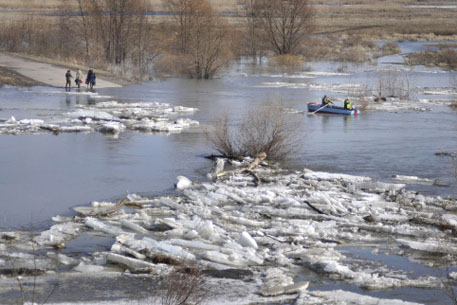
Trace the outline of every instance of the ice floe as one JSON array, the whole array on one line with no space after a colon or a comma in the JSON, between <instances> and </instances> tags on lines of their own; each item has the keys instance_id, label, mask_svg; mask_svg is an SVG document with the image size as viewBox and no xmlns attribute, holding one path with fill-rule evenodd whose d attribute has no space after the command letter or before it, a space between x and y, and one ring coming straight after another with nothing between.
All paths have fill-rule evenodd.
<instances>
[{"instance_id":1,"label":"ice floe","mask_svg":"<svg viewBox=\"0 0 457 305\"><path fill-rule=\"evenodd\" d=\"M318 283L299 280L301 270L311 270L318 277L340 282L366 290L381 290L403 288L441 289L443 279L435 275L416 274L408 268L397 264L389 264L389 260L358 257L358 249L370 249L371 256L376 257L379 250L389 257L404 256L412 261L430 266L451 266L457 262L457 249L456 245L457 217L453 213L456 204L455 200L426 196L407 189L405 184L383 183L364 177L304 170L289 172L276 167L264 165L253 170L261 184L252 177L236 174L217 177L211 182L193 182L186 178L186 185L172 195L149 197L130 194L120 203L94 201L90 206L74 207L78 214L71 217L54 217L55 224L45 231L36 233L14 232L0 232L0 275L0 286L5 287L18 267L27 275L39 270L46 277L72 275L83 281L95 276L124 276L140 274L147 277L166 278L176 265L195 266L208 275L208 285L219 293L213 304L221 304L228 298L234 304L266 303L287 304L346 304L416 304L402 300L386 300L346 291L338 291L338 296L318 289L306 290ZM102 238L106 244L103 250L74 249L73 241L85 233L95 240ZM230 276L250 273L248 281L241 276L235 280ZM402 180L417 180L411 176L404 176ZM67 248L75 252L59 252ZM240 286L245 293L239 296ZM349 251L347 245L355 249Z\"/></svg>"},{"instance_id":2,"label":"ice floe","mask_svg":"<svg viewBox=\"0 0 457 305\"><path fill-rule=\"evenodd\" d=\"M75 110L70 112L60 114L56 117L47 120L37 119L24 119L18 120L13 116L8 119L0 119L0 134L11 134L36 133L50 131L54 133L67 132L87 132L98 131L102 133L117 134L127 129L148 132L177 133L186 129L199 126L199 122L191 119L182 117L184 115L191 115L197 111L197 108L192 108L180 106L173 106L165 103L149 102L122 103L115 101L109 101L105 102L100 102L93 105L77 105Z\"/></svg>"}]
</instances>

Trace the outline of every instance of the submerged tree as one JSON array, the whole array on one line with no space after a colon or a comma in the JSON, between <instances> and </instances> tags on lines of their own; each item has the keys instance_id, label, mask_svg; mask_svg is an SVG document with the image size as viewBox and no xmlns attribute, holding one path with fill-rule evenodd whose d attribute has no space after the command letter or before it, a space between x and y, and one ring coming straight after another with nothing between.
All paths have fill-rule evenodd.
<instances>
[{"instance_id":1,"label":"submerged tree","mask_svg":"<svg viewBox=\"0 0 457 305\"><path fill-rule=\"evenodd\" d=\"M252 5L252 12L260 19L260 23L265 35L274 52L279 55L286 54L294 54L298 51L300 44L311 29L313 12L310 4L310 0L255 0Z\"/></svg>"}]
</instances>

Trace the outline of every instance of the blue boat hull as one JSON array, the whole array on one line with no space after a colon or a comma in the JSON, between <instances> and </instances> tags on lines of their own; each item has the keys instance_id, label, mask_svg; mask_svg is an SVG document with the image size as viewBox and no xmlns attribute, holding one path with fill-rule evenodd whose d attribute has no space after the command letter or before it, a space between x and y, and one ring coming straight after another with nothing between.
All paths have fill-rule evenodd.
<instances>
[{"instance_id":1,"label":"blue boat hull","mask_svg":"<svg viewBox=\"0 0 457 305\"><path fill-rule=\"evenodd\" d=\"M308 110L308 112L313 112L317 111L317 113L328 113L333 114L352 115L356 115L360 114L360 110L358 109L345 109L345 108L332 105L330 105L321 109L320 108L323 107L323 104L315 103L309 103L307 104ZM316 110L320 109L319 111Z\"/></svg>"}]
</instances>

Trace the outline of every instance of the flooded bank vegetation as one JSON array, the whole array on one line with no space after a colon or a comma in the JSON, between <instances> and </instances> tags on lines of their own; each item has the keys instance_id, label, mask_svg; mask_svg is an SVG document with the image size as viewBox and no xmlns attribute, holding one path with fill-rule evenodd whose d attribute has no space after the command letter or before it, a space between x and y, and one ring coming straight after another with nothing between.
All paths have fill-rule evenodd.
<instances>
[{"instance_id":1,"label":"flooded bank vegetation","mask_svg":"<svg viewBox=\"0 0 457 305\"><path fill-rule=\"evenodd\" d=\"M231 121L227 113L220 121L219 119L220 124L216 124L209 134L209 139L215 149L224 156L230 158L241 158L247 156L254 157L262 153L266 153L268 159L278 160L284 158L293 152L299 150L301 143L302 130L296 126L300 126L297 116L290 116L282 111L282 106L278 103L268 106L260 107L247 111L240 123Z\"/></svg>"},{"instance_id":2,"label":"flooded bank vegetation","mask_svg":"<svg viewBox=\"0 0 457 305\"><path fill-rule=\"evenodd\" d=\"M396 71L383 71L378 73L378 79L377 98L380 99L389 97L392 98L408 99L410 94L410 81L407 74Z\"/></svg>"},{"instance_id":3,"label":"flooded bank vegetation","mask_svg":"<svg viewBox=\"0 0 457 305\"><path fill-rule=\"evenodd\" d=\"M445 48L440 48L437 50L429 50L410 54L408 57L407 64L412 65L416 65L435 66L453 69L453 70L457 70L457 46L451 45Z\"/></svg>"},{"instance_id":4,"label":"flooded bank vegetation","mask_svg":"<svg viewBox=\"0 0 457 305\"><path fill-rule=\"evenodd\" d=\"M410 1L405 1L402 5L389 3L383 4L384 14L368 5L349 5L337 9L336 3L322 3L310 0L275 1L257 0L246 0L222 4L213 0L101 0L65 0L61 2L49 1L29 4L33 14L18 13L16 17L2 20L3 31L0 35L0 48L7 51L24 53L52 59L61 63L79 65L110 71L128 78L140 80L159 75L174 75L206 80L220 72L233 59L244 55L259 59L265 56L275 57L275 64L302 67L303 61L328 60L348 62L365 62L382 55L399 53L398 47L393 43L387 43L381 48L375 42L379 40L392 41L426 39L432 35L434 40L455 39L453 21L448 12L438 15L434 12L429 13L439 21L440 27L424 22L420 14L415 14L405 8ZM432 52L423 52L410 56L408 63L442 66L457 68L455 48L450 47ZM409 16L409 23L405 23L408 18L395 19L399 26L393 30L386 24L397 14ZM1 7L21 9L17 4L5 0L0 2ZM55 10L50 14L40 14L40 9ZM422 27L412 27L419 22Z\"/></svg>"}]
</instances>

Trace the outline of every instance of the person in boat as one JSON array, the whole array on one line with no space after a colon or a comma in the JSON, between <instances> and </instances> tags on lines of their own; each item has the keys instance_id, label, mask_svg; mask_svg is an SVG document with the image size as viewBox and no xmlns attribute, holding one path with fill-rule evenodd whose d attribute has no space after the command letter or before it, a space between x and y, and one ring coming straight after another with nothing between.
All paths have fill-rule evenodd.
<instances>
[{"instance_id":1,"label":"person in boat","mask_svg":"<svg viewBox=\"0 0 457 305\"><path fill-rule=\"evenodd\" d=\"M349 99L347 97L344 101L344 109L348 110L352 110L352 105Z\"/></svg>"},{"instance_id":2,"label":"person in boat","mask_svg":"<svg viewBox=\"0 0 457 305\"><path fill-rule=\"evenodd\" d=\"M330 101L330 100L325 94L324 97L322 99L322 105L334 104Z\"/></svg>"}]
</instances>

